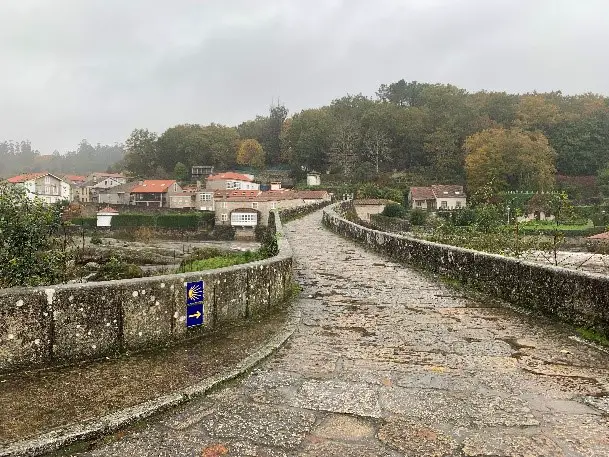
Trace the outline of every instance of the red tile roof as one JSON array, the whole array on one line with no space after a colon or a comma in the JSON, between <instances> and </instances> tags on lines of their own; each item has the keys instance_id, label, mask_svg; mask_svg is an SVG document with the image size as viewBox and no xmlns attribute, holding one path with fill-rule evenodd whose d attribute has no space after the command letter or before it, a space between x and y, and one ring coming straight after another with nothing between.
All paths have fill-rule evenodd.
<instances>
[{"instance_id":1,"label":"red tile roof","mask_svg":"<svg viewBox=\"0 0 609 457\"><path fill-rule=\"evenodd\" d=\"M411 187L410 190L411 200L431 200L444 197L453 198L466 197L466 196L461 185L433 185L429 187Z\"/></svg>"},{"instance_id":2,"label":"red tile roof","mask_svg":"<svg viewBox=\"0 0 609 457\"><path fill-rule=\"evenodd\" d=\"M436 198L447 197L453 198L466 197L463 190L463 186L459 185L432 185L431 188Z\"/></svg>"},{"instance_id":3,"label":"red tile roof","mask_svg":"<svg viewBox=\"0 0 609 457\"><path fill-rule=\"evenodd\" d=\"M20 175L15 176L7 179L8 182L13 184L18 183L22 183L31 180L37 179L43 176L45 176L49 174L50 173L44 172L41 172L37 173L32 173Z\"/></svg>"},{"instance_id":4,"label":"red tile roof","mask_svg":"<svg viewBox=\"0 0 609 457\"><path fill-rule=\"evenodd\" d=\"M79 182L83 182L87 179L86 178L85 176L75 175L63 175L63 177L67 180L71 181L75 183Z\"/></svg>"},{"instance_id":5,"label":"red tile roof","mask_svg":"<svg viewBox=\"0 0 609 457\"><path fill-rule=\"evenodd\" d=\"M207 180L213 181L216 180L235 180L251 182L253 181L253 179L243 174L232 172L225 172L227 173L222 173L214 175L207 177Z\"/></svg>"},{"instance_id":6,"label":"red tile roof","mask_svg":"<svg viewBox=\"0 0 609 457\"><path fill-rule=\"evenodd\" d=\"M299 198L306 199L321 199L328 198L329 195L327 191L323 190L318 191L310 190L306 190L304 191L298 191L297 193L299 197Z\"/></svg>"},{"instance_id":7,"label":"red tile roof","mask_svg":"<svg viewBox=\"0 0 609 457\"><path fill-rule=\"evenodd\" d=\"M435 199L433 191L431 187L411 187L410 190L411 200L422 200Z\"/></svg>"},{"instance_id":8,"label":"red tile roof","mask_svg":"<svg viewBox=\"0 0 609 457\"><path fill-rule=\"evenodd\" d=\"M163 193L167 192L168 188L176 182L175 180L145 180L142 184L137 186L133 189L132 189L131 193Z\"/></svg>"},{"instance_id":9,"label":"red tile roof","mask_svg":"<svg viewBox=\"0 0 609 457\"><path fill-rule=\"evenodd\" d=\"M98 211L98 215L100 213L109 213L118 214L118 211L108 206Z\"/></svg>"}]
</instances>

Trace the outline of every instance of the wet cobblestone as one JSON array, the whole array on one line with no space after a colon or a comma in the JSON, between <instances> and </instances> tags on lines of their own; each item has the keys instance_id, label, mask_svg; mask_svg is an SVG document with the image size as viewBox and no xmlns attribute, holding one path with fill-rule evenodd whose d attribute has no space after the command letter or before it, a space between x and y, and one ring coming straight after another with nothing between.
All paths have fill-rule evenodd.
<instances>
[{"instance_id":1,"label":"wet cobblestone","mask_svg":"<svg viewBox=\"0 0 609 457\"><path fill-rule=\"evenodd\" d=\"M296 305L302 311L302 323L290 342L245 378L213 394L145 424L81 455L92 456L200 456L217 445L231 456L553 456L588 457L609 455L608 401L609 389L609 355L572 339L569 330L533 316L523 314L478 297L470 297L429 276L388 261L321 228L319 212L287 225L288 235L296 257L296 271L303 293Z\"/></svg>"}]
</instances>

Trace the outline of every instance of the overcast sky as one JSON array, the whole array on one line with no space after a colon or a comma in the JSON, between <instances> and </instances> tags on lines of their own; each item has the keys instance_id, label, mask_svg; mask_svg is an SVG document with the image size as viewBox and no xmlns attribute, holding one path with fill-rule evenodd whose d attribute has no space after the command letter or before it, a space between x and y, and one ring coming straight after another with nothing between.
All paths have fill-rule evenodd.
<instances>
[{"instance_id":1,"label":"overcast sky","mask_svg":"<svg viewBox=\"0 0 609 457\"><path fill-rule=\"evenodd\" d=\"M483 89L516 92L560 90L566 93L596 92L609 95L609 0L0 0L0 139L29 140L43 153L73 149L83 137L94 143L123 142L133 129L146 127L159 133L177 123L222 123L232 125L268 111L269 104L279 99L293 112L322 105L348 93L373 95L380 84L401 79L449 83L471 90Z\"/></svg>"}]
</instances>

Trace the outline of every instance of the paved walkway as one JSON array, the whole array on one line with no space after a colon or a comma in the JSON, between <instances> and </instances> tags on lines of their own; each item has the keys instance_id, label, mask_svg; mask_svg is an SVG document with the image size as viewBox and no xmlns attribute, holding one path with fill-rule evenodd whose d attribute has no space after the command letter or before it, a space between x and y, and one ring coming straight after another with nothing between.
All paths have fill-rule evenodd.
<instances>
[{"instance_id":1,"label":"paved walkway","mask_svg":"<svg viewBox=\"0 0 609 457\"><path fill-rule=\"evenodd\" d=\"M288 225L289 237L297 257L297 270L305 298L298 301L304 319L290 342L249 376L202 399L117 436L80 455L93 456L378 456L609 456L609 401L609 356L569 338L569 332L541 320L471 298L430 277L388 261L321 228L319 212Z\"/></svg>"}]
</instances>

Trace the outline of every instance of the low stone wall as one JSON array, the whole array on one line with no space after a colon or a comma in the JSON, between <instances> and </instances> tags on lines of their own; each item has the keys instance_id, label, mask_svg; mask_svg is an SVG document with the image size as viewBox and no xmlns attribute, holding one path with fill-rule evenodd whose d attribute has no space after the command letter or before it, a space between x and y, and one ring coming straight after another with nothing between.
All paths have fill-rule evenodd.
<instances>
[{"instance_id":1,"label":"low stone wall","mask_svg":"<svg viewBox=\"0 0 609 457\"><path fill-rule=\"evenodd\" d=\"M292 253L285 237L281 235L278 239L279 254L272 258L237 266L200 272L124 280L31 288L17 288L0 290L0 372L41 367L135 351L199 336L228 323L265 313L284 302L292 291ZM186 329L186 283L204 280L204 326ZM279 233L283 231L281 222L277 217L275 228Z\"/></svg>"},{"instance_id":2,"label":"low stone wall","mask_svg":"<svg viewBox=\"0 0 609 457\"><path fill-rule=\"evenodd\" d=\"M475 287L495 297L560 319L575 325L590 328L609 337L609 277L597 274L538 264L507 257L424 241L407 236L383 232L360 226L341 217L335 210L338 204L324 210L323 224L336 233L359 242L370 248L395 260L455 279Z\"/></svg>"}]
</instances>

